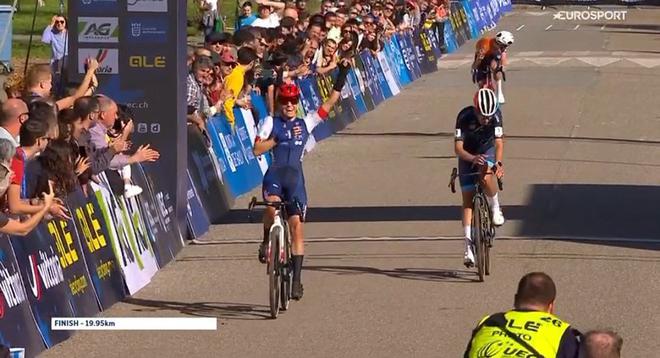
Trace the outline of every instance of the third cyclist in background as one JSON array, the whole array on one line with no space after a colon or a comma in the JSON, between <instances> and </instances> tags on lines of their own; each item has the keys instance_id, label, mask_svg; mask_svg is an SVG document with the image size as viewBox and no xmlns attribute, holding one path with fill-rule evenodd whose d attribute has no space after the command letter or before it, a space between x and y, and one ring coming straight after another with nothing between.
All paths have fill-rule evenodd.
<instances>
[{"instance_id":1,"label":"third cyclist in background","mask_svg":"<svg viewBox=\"0 0 660 358\"><path fill-rule=\"evenodd\" d=\"M485 37L478 40L476 46L475 58L472 66L473 78L473 82L478 83L479 88L488 87L494 90L496 89L492 86L493 75L496 82L497 95L498 103L503 104L505 100L502 89L502 81L505 77L503 67L506 63L506 48L514 43L514 37L509 31L501 31L493 38Z\"/></svg>"}]
</instances>

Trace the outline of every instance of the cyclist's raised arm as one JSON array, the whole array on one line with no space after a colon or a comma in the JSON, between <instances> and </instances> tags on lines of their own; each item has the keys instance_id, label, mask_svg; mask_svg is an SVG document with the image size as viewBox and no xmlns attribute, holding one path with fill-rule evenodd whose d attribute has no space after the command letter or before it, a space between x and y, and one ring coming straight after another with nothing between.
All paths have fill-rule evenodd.
<instances>
[{"instance_id":1,"label":"cyclist's raised arm","mask_svg":"<svg viewBox=\"0 0 660 358\"><path fill-rule=\"evenodd\" d=\"M340 98L342 88L344 87L350 68L350 62L345 59L338 63L339 72L333 86L333 90L328 98L320 107L317 112L310 113L304 118L308 131L310 132L322 121L328 118L329 113L331 112L332 108Z\"/></svg>"},{"instance_id":2,"label":"cyclist's raised arm","mask_svg":"<svg viewBox=\"0 0 660 358\"><path fill-rule=\"evenodd\" d=\"M333 90L331 94L327 100L323 103L319 109L319 112L329 113L340 97L341 91L345 84L350 68L350 61L343 59L345 60L340 61L337 66L339 70L339 72L333 86Z\"/></svg>"}]
</instances>

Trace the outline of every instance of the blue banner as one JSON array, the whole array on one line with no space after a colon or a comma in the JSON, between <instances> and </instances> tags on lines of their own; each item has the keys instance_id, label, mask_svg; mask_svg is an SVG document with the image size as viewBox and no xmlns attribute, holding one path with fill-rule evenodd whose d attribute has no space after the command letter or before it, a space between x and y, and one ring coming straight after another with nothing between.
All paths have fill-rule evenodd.
<instances>
[{"instance_id":1,"label":"blue banner","mask_svg":"<svg viewBox=\"0 0 660 358\"><path fill-rule=\"evenodd\" d=\"M353 97L354 105L355 103L356 117L358 118L367 112L367 107L363 97L357 77L354 70L350 70L347 79L347 83Z\"/></svg>"},{"instance_id":2,"label":"blue banner","mask_svg":"<svg viewBox=\"0 0 660 358\"><path fill-rule=\"evenodd\" d=\"M399 79L402 86L405 86L412 82L410 71L406 65L406 61L399 40L399 36L393 36L391 41L387 44L386 48L386 52L388 56L394 58L398 69Z\"/></svg>"},{"instance_id":3,"label":"blue banner","mask_svg":"<svg viewBox=\"0 0 660 358\"><path fill-rule=\"evenodd\" d=\"M197 193L191 177L189 171L187 171L188 180L187 203L187 219L188 227L192 239L196 239L207 233L211 224Z\"/></svg>"},{"instance_id":4,"label":"blue banner","mask_svg":"<svg viewBox=\"0 0 660 358\"><path fill-rule=\"evenodd\" d=\"M229 189L230 194L235 198L248 192L253 188L261 184L263 176L259 164L254 156L252 152L252 145L240 109L234 109L235 123L235 133L232 132L224 114L212 116L207 122L207 125L212 144L213 151L221 162L224 183Z\"/></svg>"},{"instance_id":5,"label":"blue banner","mask_svg":"<svg viewBox=\"0 0 660 358\"><path fill-rule=\"evenodd\" d=\"M376 73L374 66L374 60L371 55L368 51L362 51L359 55L361 61L363 65L363 69L362 73L368 88L369 88L373 101L375 105L379 105L384 99L384 97L380 87L380 82Z\"/></svg>"},{"instance_id":6,"label":"blue banner","mask_svg":"<svg viewBox=\"0 0 660 358\"><path fill-rule=\"evenodd\" d=\"M470 0L460 0L460 2L466 15L470 31L470 35L472 39L478 38L480 36L480 32L481 26L480 28L477 18L474 16L478 15L478 11L475 11L472 5Z\"/></svg>"}]
</instances>

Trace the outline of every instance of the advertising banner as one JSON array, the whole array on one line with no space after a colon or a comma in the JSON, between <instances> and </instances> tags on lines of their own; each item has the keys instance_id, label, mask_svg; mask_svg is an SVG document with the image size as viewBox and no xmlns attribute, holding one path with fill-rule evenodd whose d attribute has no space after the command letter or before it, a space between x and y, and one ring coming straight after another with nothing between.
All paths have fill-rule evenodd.
<instances>
[{"instance_id":1,"label":"advertising banner","mask_svg":"<svg viewBox=\"0 0 660 358\"><path fill-rule=\"evenodd\" d=\"M151 279L157 270L157 265L153 256L147 253L148 249L140 242L136 242L135 232L128 215L124 206L123 200L119 200L103 185L98 185L95 183L91 183L98 204L105 222L108 228L108 231L116 259L122 271L129 294L133 295L149 283Z\"/></svg>"},{"instance_id":2,"label":"advertising banner","mask_svg":"<svg viewBox=\"0 0 660 358\"><path fill-rule=\"evenodd\" d=\"M1 234L0 239L0 343L8 347L25 349L25 357L34 357L45 349L44 342L38 329L32 313L24 280L21 276L21 271L15 256L8 236Z\"/></svg>"},{"instance_id":3,"label":"advertising banner","mask_svg":"<svg viewBox=\"0 0 660 358\"><path fill-rule=\"evenodd\" d=\"M351 70L347 78L347 84L346 88L350 90L351 95L353 99L356 117L358 118L368 111L367 107L363 97L362 93L358 79L354 70Z\"/></svg>"},{"instance_id":4,"label":"advertising banner","mask_svg":"<svg viewBox=\"0 0 660 358\"><path fill-rule=\"evenodd\" d=\"M384 52L378 52L377 59L382 70L388 87L390 92L393 96L400 94L400 89L388 62L386 59Z\"/></svg>"},{"instance_id":5,"label":"advertising banner","mask_svg":"<svg viewBox=\"0 0 660 358\"><path fill-rule=\"evenodd\" d=\"M400 84L403 86L405 86L412 82L412 80L406 61L405 56L402 49L401 49L398 36L393 36L390 41L386 43L385 50L388 58L392 58L398 66L398 71L397 71Z\"/></svg>"},{"instance_id":6,"label":"advertising banner","mask_svg":"<svg viewBox=\"0 0 660 358\"><path fill-rule=\"evenodd\" d=\"M374 109L376 105L373 99L370 88L369 88L363 62L359 56L354 56L354 65L353 70L355 74L355 77L358 82L362 97L368 112Z\"/></svg>"},{"instance_id":7,"label":"advertising banner","mask_svg":"<svg viewBox=\"0 0 660 358\"><path fill-rule=\"evenodd\" d=\"M374 67L372 56L370 52L366 51L362 51L359 55L358 67L369 90L375 106L378 106L384 99L383 93L379 87L380 83Z\"/></svg>"},{"instance_id":8,"label":"advertising banner","mask_svg":"<svg viewBox=\"0 0 660 358\"><path fill-rule=\"evenodd\" d=\"M187 215L188 227L191 240L192 239L199 239L203 235L208 232L210 226L210 222L203 207L198 195L197 194L191 176L188 174L189 183L188 196Z\"/></svg>"},{"instance_id":9,"label":"advertising banner","mask_svg":"<svg viewBox=\"0 0 660 358\"><path fill-rule=\"evenodd\" d=\"M162 268L175 257L176 253L181 250L183 243L178 227L173 219L174 215L174 210L169 195L161 190L159 191L151 175L140 164L132 164L132 179L135 184L142 187L143 191L139 196L138 203L146 225L152 247L156 256L158 266Z\"/></svg>"},{"instance_id":10,"label":"advertising banner","mask_svg":"<svg viewBox=\"0 0 660 358\"><path fill-rule=\"evenodd\" d=\"M96 292L100 307L104 310L108 308L125 297L125 286L120 269L117 265L113 252L109 234L100 209L93 197L87 198L80 189L68 195L66 202L72 217L76 232L81 241L82 250L93 287Z\"/></svg>"},{"instance_id":11,"label":"advertising banner","mask_svg":"<svg viewBox=\"0 0 660 358\"><path fill-rule=\"evenodd\" d=\"M192 179L195 191L205 210L208 219L212 222L218 222L222 216L228 212L233 204L233 201L222 181L222 170L216 166L216 161L211 157L216 154L207 148L205 139L197 127L193 126L188 126L188 174Z\"/></svg>"},{"instance_id":12,"label":"advertising banner","mask_svg":"<svg viewBox=\"0 0 660 358\"><path fill-rule=\"evenodd\" d=\"M82 259L82 251L76 247L71 236L64 240L60 237L59 243L56 244L48 230L44 221L26 237L11 237L11 243L17 263L20 268L24 286L37 327L45 344L49 348L67 339L71 335L70 331L51 330L51 317L75 317L77 311L73 292L78 293L79 287L84 287L89 281L71 286L70 277L74 277L79 270L70 273L65 276L65 271L71 271L74 262L79 263ZM86 279L84 274L82 280Z\"/></svg>"}]
</instances>

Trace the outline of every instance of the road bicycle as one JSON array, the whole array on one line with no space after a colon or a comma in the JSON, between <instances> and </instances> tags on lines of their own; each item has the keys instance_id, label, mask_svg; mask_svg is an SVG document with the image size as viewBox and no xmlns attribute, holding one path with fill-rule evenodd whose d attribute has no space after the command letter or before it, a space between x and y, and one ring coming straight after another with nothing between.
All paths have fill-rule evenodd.
<instances>
[{"instance_id":1,"label":"road bicycle","mask_svg":"<svg viewBox=\"0 0 660 358\"><path fill-rule=\"evenodd\" d=\"M477 180L476 184L475 193L472 203L472 219L471 224L472 248L475 255L475 261L480 282L484 282L484 276L490 275L490 250L492 247L495 236L495 226L492 222L492 213L481 184L481 180ZM454 194L456 192L455 185L455 181L459 176L457 168L453 168L451 174L449 186ZM482 173L461 174L460 177L478 176ZM497 180L500 191L504 189L502 181L499 177ZM493 173L486 173L486 175L494 175L495 168L492 168Z\"/></svg>"},{"instance_id":2,"label":"road bicycle","mask_svg":"<svg viewBox=\"0 0 660 358\"><path fill-rule=\"evenodd\" d=\"M293 269L292 264L292 249L291 237L288 222L288 214L286 208L290 203L282 201L281 202L257 201L257 197L252 197L248 207L250 221L252 221L252 211L256 206L273 207L276 211L274 220L269 230L269 234L268 245L266 251L266 260L267 274L269 278L269 292L270 312L271 318L276 319L280 310L285 311L288 309L291 297ZM294 205L299 205L296 200Z\"/></svg>"}]
</instances>

